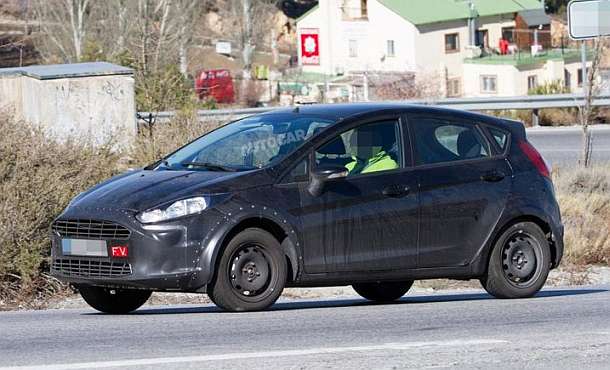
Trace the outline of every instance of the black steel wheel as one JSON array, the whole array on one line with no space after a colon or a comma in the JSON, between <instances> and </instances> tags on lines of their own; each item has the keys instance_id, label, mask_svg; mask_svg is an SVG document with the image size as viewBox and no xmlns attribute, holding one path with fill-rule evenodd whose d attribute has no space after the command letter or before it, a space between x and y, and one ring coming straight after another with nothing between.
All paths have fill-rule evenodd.
<instances>
[{"instance_id":1,"label":"black steel wheel","mask_svg":"<svg viewBox=\"0 0 610 370\"><path fill-rule=\"evenodd\" d=\"M521 222L508 228L497 241L491 254L487 274L481 280L483 287L491 294L499 298L526 298L535 295L542 287L547 279L551 264L549 243L543 231L536 224L528 222Z\"/></svg>"},{"instance_id":2,"label":"black steel wheel","mask_svg":"<svg viewBox=\"0 0 610 370\"><path fill-rule=\"evenodd\" d=\"M82 285L77 287L78 291L86 302L93 308L101 312L112 314L126 314L136 310L144 304L150 297L153 291L130 289L115 289L92 286Z\"/></svg>"},{"instance_id":3,"label":"black steel wheel","mask_svg":"<svg viewBox=\"0 0 610 370\"><path fill-rule=\"evenodd\" d=\"M413 281L407 281L403 282L387 282L365 283L352 284L353 289L362 297L372 301L381 302L389 302L394 301L402 297L410 289L413 284Z\"/></svg>"},{"instance_id":4,"label":"black steel wheel","mask_svg":"<svg viewBox=\"0 0 610 370\"><path fill-rule=\"evenodd\" d=\"M250 228L239 233L229 242L220 259L213 282L208 288L208 294L213 302L218 306L228 311L252 311L265 309L272 305L281 294L286 283L287 269L286 259L279 243L272 235L262 229Z\"/></svg>"}]
</instances>

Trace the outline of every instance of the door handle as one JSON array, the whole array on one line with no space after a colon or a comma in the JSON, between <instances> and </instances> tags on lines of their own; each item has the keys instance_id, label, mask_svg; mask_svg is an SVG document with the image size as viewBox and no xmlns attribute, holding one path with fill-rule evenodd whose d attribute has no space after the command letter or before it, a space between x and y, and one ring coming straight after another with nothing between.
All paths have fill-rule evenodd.
<instances>
[{"instance_id":1,"label":"door handle","mask_svg":"<svg viewBox=\"0 0 610 370\"><path fill-rule=\"evenodd\" d=\"M504 179L506 176L503 172L497 171L491 171L481 175L481 180L488 182L498 182Z\"/></svg>"},{"instance_id":2,"label":"door handle","mask_svg":"<svg viewBox=\"0 0 610 370\"><path fill-rule=\"evenodd\" d=\"M390 185L383 189L382 194L385 196L395 198L406 196L410 191L410 187L409 186L399 185Z\"/></svg>"}]
</instances>

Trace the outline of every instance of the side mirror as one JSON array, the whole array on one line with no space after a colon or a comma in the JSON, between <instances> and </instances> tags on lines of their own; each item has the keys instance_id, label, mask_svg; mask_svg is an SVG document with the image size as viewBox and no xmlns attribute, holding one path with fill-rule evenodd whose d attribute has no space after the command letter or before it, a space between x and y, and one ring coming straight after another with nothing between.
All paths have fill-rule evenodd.
<instances>
[{"instance_id":1,"label":"side mirror","mask_svg":"<svg viewBox=\"0 0 610 370\"><path fill-rule=\"evenodd\" d=\"M308 187L310 194L317 197L317 196L321 195L324 189L324 185L327 181L335 179L342 179L348 176L348 171L345 167L333 166L327 166L315 169L312 173L310 183Z\"/></svg>"}]
</instances>

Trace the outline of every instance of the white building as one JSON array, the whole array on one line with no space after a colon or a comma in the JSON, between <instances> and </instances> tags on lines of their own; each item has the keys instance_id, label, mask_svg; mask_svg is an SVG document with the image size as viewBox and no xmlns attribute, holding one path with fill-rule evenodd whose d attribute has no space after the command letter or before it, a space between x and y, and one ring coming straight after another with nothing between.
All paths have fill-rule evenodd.
<instances>
[{"instance_id":1,"label":"white building","mask_svg":"<svg viewBox=\"0 0 610 370\"><path fill-rule=\"evenodd\" d=\"M541 84L557 80L565 81L565 86L578 90L578 53L550 51L550 19L544 14L543 3L537 0L320 0L317 5L297 20L299 47L299 61L303 71L333 76L366 72L414 73L421 77L436 76L431 81L439 81L441 91L448 96L503 96L526 95L529 89ZM508 40L511 53L501 53L499 43L501 39ZM541 45L533 57L531 44Z\"/></svg>"}]
</instances>

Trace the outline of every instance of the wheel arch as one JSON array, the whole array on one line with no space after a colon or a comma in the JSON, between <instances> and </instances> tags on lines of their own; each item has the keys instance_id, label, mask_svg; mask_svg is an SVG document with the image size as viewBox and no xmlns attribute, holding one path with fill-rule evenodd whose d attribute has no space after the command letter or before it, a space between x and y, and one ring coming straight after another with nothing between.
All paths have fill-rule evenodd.
<instances>
[{"instance_id":1,"label":"wheel arch","mask_svg":"<svg viewBox=\"0 0 610 370\"><path fill-rule=\"evenodd\" d=\"M295 239L296 238L294 229L290 226L265 215L245 215L227 224L223 231L215 238L215 242L210 244L205 258L202 258L202 264L207 265L208 273L208 283L211 281L217 269L218 262L222 253L231 239L241 232L249 228L259 228L269 233L280 243L287 261L288 271L288 282L294 281L298 278L300 270L299 265L299 254L297 249L298 243Z\"/></svg>"},{"instance_id":2,"label":"wheel arch","mask_svg":"<svg viewBox=\"0 0 610 370\"><path fill-rule=\"evenodd\" d=\"M551 256L552 268L556 267L557 263L558 252L557 247L553 241L551 236L553 231L549 223L541 217L534 214L525 214L509 218L498 227L489 240L483 254L479 255L480 263L478 264L477 275L482 275L486 274L491 256L491 253L498 240L507 229L516 224L523 222L530 222L536 224L543 232L547 238L549 244Z\"/></svg>"}]
</instances>

